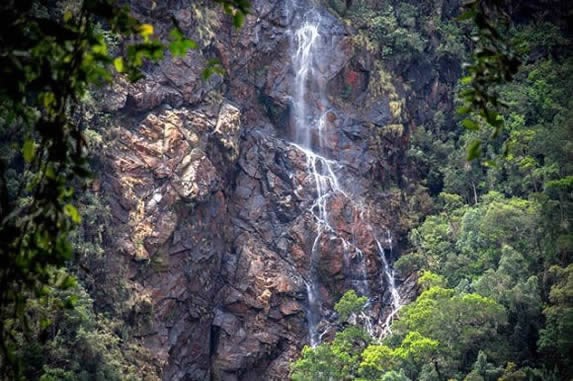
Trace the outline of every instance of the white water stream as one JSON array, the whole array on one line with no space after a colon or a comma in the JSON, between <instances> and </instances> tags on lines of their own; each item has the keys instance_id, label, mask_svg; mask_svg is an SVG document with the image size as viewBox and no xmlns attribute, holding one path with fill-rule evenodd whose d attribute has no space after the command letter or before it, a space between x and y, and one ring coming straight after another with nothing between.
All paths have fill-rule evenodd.
<instances>
[{"instance_id":1,"label":"white water stream","mask_svg":"<svg viewBox=\"0 0 573 381\"><path fill-rule=\"evenodd\" d=\"M387 258L386 253L382 245L377 238L376 241L379 256L383 265L383 275L386 279L390 295L390 311L386 317L381 327L379 335L380 339L381 339L391 332L391 324L402 306L402 303L395 282L395 274L394 270L390 265ZM387 232L388 240L391 248L391 237L389 232Z\"/></svg>"},{"instance_id":2,"label":"white water stream","mask_svg":"<svg viewBox=\"0 0 573 381\"><path fill-rule=\"evenodd\" d=\"M316 61L319 57L317 49L319 45L319 37L318 24L306 22L294 32L294 40L295 52L293 58L293 66L295 71L294 102L295 136L295 141L305 147L311 147L311 129L307 127L307 123L313 123L309 118L310 116L308 110L306 97L308 80L316 83L317 76L315 72Z\"/></svg>"},{"instance_id":3,"label":"white water stream","mask_svg":"<svg viewBox=\"0 0 573 381\"><path fill-rule=\"evenodd\" d=\"M308 296L308 306L307 311L308 329L311 346L318 345L324 332L319 332L319 327L322 317L322 304L318 271L318 266L321 254L321 242L326 235L331 240L339 240L344 248L347 266L356 266L361 279L352 283L360 294L370 297L370 289L366 267L366 260L363 250L347 239L343 238L342 232L338 232L329 219L329 202L338 197L343 197L357 210L362 210L362 206L341 188L336 172L343 167L337 161L323 157L317 153L322 151L323 135L328 105L324 78L319 69L323 53L326 48L324 38L321 34L321 18L313 9L301 26L292 33L292 62L294 73L293 101L294 147L303 152L306 158L307 171L315 186L314 195L315 199L308 210L316 222L316 234L310 254L310 273L305 282ZM396 288L394 272L390 265L382 244L376 239L379 258L382 264L383 277L380 281L389 288L390 298L388 305L390 310L383 322L372 322L368 315L362 312L361 317L367 330L372 334L383 338L389 331L389 327L401 306L400 297ZM317 138L313 151L313 136ZM386 240L391 240L389 232ZM352 261L350 257L359 259Z\"/></svg>"}]
</instances>

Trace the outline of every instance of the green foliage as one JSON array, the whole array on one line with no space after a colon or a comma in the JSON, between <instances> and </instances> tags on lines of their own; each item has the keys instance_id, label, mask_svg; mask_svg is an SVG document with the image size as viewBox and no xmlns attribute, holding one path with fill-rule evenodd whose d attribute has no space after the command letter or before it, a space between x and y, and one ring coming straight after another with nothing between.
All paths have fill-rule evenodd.
<instances>
[{"instance_id":1,"label":"green foliage","mask_svg":"<svg viewBox=\"0 0 573 381\"><path fill-rule=\"evenodd\" d=\"M446 282L444 277L429 271L423 271L421 275L418 279L418 283L422 288L422 289L426 290L433 287L445 287Z\"/></svg>"},{"instance_id":2,"label":"green foliage","mask_svg":"<svg viewBox=\"0 0 573 381\"><path fill-rule=\"evenodd\" d=\"M334 309L338 314L341 321L345 321L349 319L352 314L358 314L364 307L367 302L367 297L363 296L359 297L354 290L348 290L342 297L339 302L335 304Z\"/></svg>"},{"instance_id":3,"label":"green foliage","mask_svg":"<svg viewBox=\"0 0 573 381\"><path fill-rule=\"evenodd\" d=\"M402 72L393 66L407 67L418 58L435 54L446 62L462 59L469 62L457 90L461 116L451 115L447 109L439 106L434 115L412 129L407 157L421 180L407 173L402 175L404 183L431 196L429 215L410 232L407 246L394 266L403 274L418 273L421 296L401 310L391 329L392 333L381 342L373 342L362 351L358 374L341 376L365 380L378 380L388 377L427 380L463 379L470 380L553 380L573 378L571 282L573 199L573 122L573 63L563 15L545 10L546 1L527 9L509 2L467 1L462 18L471 22L448 20L442 13L448 8L441 3L396 1L385 2L353 1L344 16L358 31L355 42L375 56L372 85ZM395 98L401 89L389 80L373 94ZM416 210L406 216L416 222ZM565 2L557 1L552 5L562 6ZM524 17L524 9L533 14Z\"/></svg>"},{"instance_id":4,"label":"green foliage","mask_svg":"<svg viewBox=\"0 0 573 381\"><path fill-rule=\"evenodd\" d=\"M407 377L406 377L403 371L398 372L396 371L391 371L384 373L381 378L381 381L409 381L411 380Z\"/></svg>"},{"instance_id":5,"label":"green foliage","mask_svg":"<svg viewBox=\"0 0 573 381\"><path fill-rule=\"evenodd\" d=\"M467 364L467 359L477 355L480 349L497 356L502 349L498 344L491 343L491 339L506 322L506 317L504 308L493 300L474 293L470 294L459 293L451 289L446 289L439 287L432 287L422 293L415 302L405 307L401 312L401 317L392 328L393 335L389 340L394 342L397 338L404 337L401 347L408 337L414 332L427 339L419 339L417 344L422 348L422 354L435 352L441 373L454 376L459 369L466 370L471 364ZM410 361L415 361L416 351L408 355ZM421 369L421 365L412 367L413 371Z\"/></svg>"},{"instance_id":6,"label":"green foliage","mask_svg":"<svg viewBox=\"0 0 573 381\"><path fill-rule=\"evenodd\" d=\"M571 359L573 354L573 263L564 268L555 265L549 270L552 281L549 297L549 303L543 311L547 322L545 327L541 330L539 342L541 350L549 354L556 359L561 366L567 370L566 374L570 377L573 373L573 367L571 363Z\"/></svg>"},{"instance_id":7,"label":"green foliage","mask_svg":"<svg viewBox=\"0 0 573 381\"><path fill-rule=\"evenodd\" d=\"M226 13L232 16L233 20L233 25L236 27L241 27L243 24L246 16L249 12L250 8L250 0L212 0L221 5Z\"/></svg>"},{"instance_id":8,"label":"green foliage","mask_svg":"<svg viewBox=\"0 0 573 381\"><path fill-rule=\"evenodd\" d=\"M363 376L368 379L376 379L393 376L408 379L405 374L416 374L419 369L425 364L431 361L439 345L438 341L423 336L418 332L413 331L408 333L398 347L392 348L386 345L370 345L363 351L360 371Z\"/></svg>"},{"instance_id":9,"label":"green foliage","mask_svg":"<svg viewBox=\"0 0 573 381\"><path fill-rule=\"evenodd\" d=\"M366 29L367 33L361 36L366 40L357 39L358 43L364 45L369 50L373 50L379 53L382 60L409 60L422 53L427 43L427 37L420 35L417 26L416 19L421 16L418 8L404 2L400 2L396 10L389 1L381 6L372 5L365 1L357 1L345 15L352 24L361 29Z\"/></svg>"},{"instance_id":10,"label":"green foliage","mask_svg":"<svg viewBox=\"0 0 573 381\"><path fill-rule=\"evenodd\" d=\"M409 14L404 13L396 12L390 5L381 11L378 11L370 21L369 25L374 36L381 46L382 57L389 58L405 52L409 54L413 52L421 53L424 47L424 43L420 36L415 31L407 29L399 25L397 14L403 16L403 20L415 20L414 15L415 8L408 8ZM411 28L415 27L415 21L411 22L402 22L406 26Z\"/></svg>"},{"instance_id":11,"label":"green foliage","mask_svg":"<svg viewBox=\"0 0 573 381\"><path fill-rule=\"evenodd\" d=\"M437 196L444 188L444 175L445 169L443 163L449 163L452 161L451 154L455 152L454 137L444 133L445 122L443 113L437 112L430 126L426 127L418 127L413 133L410 146L407 153L408 157L419 172L423 178L422 184L428 188L430 195Z\"/></svg>"},{"instance_id":12,"label":"green foliage","mask_svg":"<svg viewBox=\"0 0 573 381\"><path fill-rule=\"evenodd\" d=\"M464 278L468 280L490 268L495 268L499 262L504 248L510 246L520 252L530 254L524 265L529 266L538 252L539 226L539 204L519 199L506 199L495 193L490 193L478 206L471 208L464 207L445 211L439 215L429 216L422 225L411 232L411 241L415 249L413 255L423 255L425 261L419 265L444 276L450 285L455 285Z\"/></svg>"},{"instance_id":13,"label":"green foliage","mask_svg":"<svg viewBox=\"0 0 573 381\"><path fill-rule=\"evenodd\" d=\"M463 59L467 55L467 51L463 39L463 35L460 26L457 22L452 21L448 21L444 20L444 22L441 22L438 26L441 37L442 42L438 48L438 53L442 54L446 54Z\"/></svg>"},{"instance_id":14,"label":"green foliage","mask_svg":"<svg viewBox=\"0 0 573 381\"><path fill-rule=\"evenodd\" d=\"M356 326L350 326L343 331L338 333L332 343L328 344L321 344L314 348L306 346L302 352L301 358L293 363L291 377L293 381L326 381L334 379L339 380L349 380L354 379L357 374L360 361L360 354L370 340L369 336L360 328Z\"/></svg>"},{"instance_id":15,"label":"green foliage","mask_svg":"<svg viewBox=\"0 0 573 381\"><path fill-rule=\"evenodd\" d=\"M461 206L458 198L447 195L441 196L446 202L440 215L429 216L423 224L412 232L411 241L415 248L413 252L401 258L398 264L413 264L407 257L424 258L417 263L418 269L430 269L446 279L449 286L455 286L460 291L472 291L481 296L490 298L504 307L508 324L507 328L497 334L509 346L502 351L517 360L530 358L535 351L537 333L541 329L543 301L538 272L539 259L552 259L552 246L548 241L547 231L542 227L543 211L539 203L516 198L508 199L498 193L492 192L482 197L482 202L473 207ZM422 284L440 284L440 277L424 272L420 279ZM436 318L423 315L423 309L416 321L430 322ZM541 342L554 343L547 335ZM425 333L415 326L410 329ZM565 316L553 320L566 321ZM404 318L395 325L403 324ZM541 330L549 335L550 330ZM486 346L479 348L485 351ZM549 327L551 319L547 319Z\"/></svg>"},{"instance_id":16,"label":"green foliage","mask_svg":"<svg viewBox=\"0 0 573 381\"><path fill-rule=\"evenodd\" d=\"M472 371L464 378L464 381L478 380L487 381L496 381L504 370L496 367L487 361L487 355L482 351L480 351L477 358L476 362L474 363Z\"/></svg>"},{"instance_id":17,"label":"green foliage","mask_svg":"<svg viewBox=\"0 0 573 381\"><path fill-rule=\"evenodd\" d=\"M313 348L306 347L303 351L302 357L293 364L292 380L360 379L367 380L392 379L428 379L438 368L441 376L456 377L462 371L469 372L473 361L481 350L497 358L502 350L497 343L490 343L491 337L497 335L506 323L506 316L504 308L492 299L474 293L468 294L437 286L431 286L420 295L417 300L403 309L399 320L393 324L391 335L382 343L369 343L368 337L358 326L349 326L338 334L332 343L325 343ZM423 282L432 282L443 283L439 276L429 273L425 273Z\"/></svg>"},{"instance_id":18,"label":"green foliage","mask_svg":"<svg viewBox=\"0 0 573 381\"><path fill-rule=\"evenodd\" d=\"M41 299L29 299L24 311L27 315L36 317L26 329L18 329L19 321L12 321L14 332L22 332L16 335L16 355L24 360L26 365L23 376L27 379L52 380L68 380L72 381L88 379L122 380L139 379L147 365L138 369L132 348L122 345L123 338L116 333L118 323L94 312L91 298L81 286L77 285L67 289L48 288L46 297ZM145 351L138 347L139 357L145 356ZM31 337L34 341L30 342Z\"/></svg>"},{"instance_id":19,"label":"green foliage","mask_svg":"<svg viewBox=\"0 0 573 381\"><path fill-rule=\"evenodd\" d=\"M463 115L473 113L493 127L492 138L498 137L505 123L499 111L501 105L498 94L498 85L511 81L521 63L504 36L508 27L508 17L496 1L484 1L472 0L464 4L465 10L459 20L471 20L475 28L472 37L474 44L471 63L466 66L467 75L460 80L463 86L460 92L460 96L464 104L458 108L458 112ZM472 160L480 156L480 149L481 141L474 141L468 148L468 160ZM462 124L469 129L480 129L477 119L467 117Z\"/></svg>"},{"instance_id":20,"label":"green foliage","mask_svg":"<svg viewBox=\"0 0 573 381\"><path fill-rule=\"evenodd\" d=\"M1 45L0 64L1 71L0 100L1 133L11 145L22 144L22 154L27 175L19 185L28 197L24 204L17 198L3 198L0 208L0 236L5 237L0 244L0 255L3 265L0 275L0 299L3 310L0 320L0 348L1 364L3 371L10 352L7 342L11 336L4 322L6 316L16 316L24 320L23 308L30 293L34 292L41 296L46 285L56 285L64 288L73 283L69 280L55 281L56 269L72 257L72 247L68 239L68 232L82 220L73 202L73 179L86 179L89 173L85 156L85 144L76 115L78 103L89 87L112 79L107 66L113 61L103 36L96 27L96 19L108 22L111 30L138 41L128 47L122 59L122 69L131 77L135 77L144 58L161 58L161 44L152 38L153 28L149 25L140 23L130 16L125 9L116 7L109 0L83 2L75 14L71 9L47 8L37 2L8 2L0 6L1 21L0 38ZM6 164L2 164L0 176L4 178Z\"/></svg>"},{"instance_id":21,"label":"green foliage","mask_svg":"<svg viewBox=\"0 0 573 381\"><path fill-rule=\"evenodd\" d=\"M370 345L362 352L362 360L360 366L362 376L367 379L374 379L384 373L395 367L394 356L393 349L385 345Z\"/></svg>"}]
</instances>

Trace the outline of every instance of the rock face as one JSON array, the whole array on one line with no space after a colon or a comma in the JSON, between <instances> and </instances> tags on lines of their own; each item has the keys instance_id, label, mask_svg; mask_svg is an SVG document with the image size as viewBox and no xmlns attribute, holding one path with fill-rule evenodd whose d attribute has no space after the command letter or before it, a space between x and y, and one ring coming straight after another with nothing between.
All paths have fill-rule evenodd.
<instances>
[{"instance_id":1,"label":"rock face","mask_svg":"<svg viewBox=\"0 0 573 381\"><path fill-rule=\"evenodd\" d=\"M112 114L115 127L108 135L100 191L110 206L114 218L108 230L110 252L115 252L107 270L127 283L132 293L145 296L153 308L148 321L142 325L138 336L156 356L158 371L164 380L275 380L287 378L290 362L308 340L306 310L308 303L306 288L310 265L310 254L317 231L311 212L316 188L307 170L307 157L303 151L289 143L291 135L289 117L292 77L289 41L290 26L307 4L303 0L298 8L283 0L253 0L253 12L242 29L235 31L222 13L212 20L215 36L202 51L193 51L183 58L171 58L147 69L146 78L136 84L117 82L104 101L104 109ZM348 252L339 241L322 236L319 263L324 324L328 324L333 305L346 289L365 281L380 305L386 292L374 241L375 229L391 228L398 211L377 188L401 166L393 155L404 147L405 139L382 133L400 117L388 94L373 94L369 86L369 54L352 48L349 31L333 15L326 15L325 34L331 37L338 59L323 67L332 108L327 117L325 155L336 161L341 186L351 197L334 197L329 203L331 223L351 242L363 249L362 258ZM199 20L189 8L189 2L172 0L162 3L134 1L134 10L165 33L173 16L189 35L197 37ZM228 76L201 81L202 68L212 55L220 59ZM365 263L363 272L353 270L359 261Z\"/></svg>"}]
</instances>

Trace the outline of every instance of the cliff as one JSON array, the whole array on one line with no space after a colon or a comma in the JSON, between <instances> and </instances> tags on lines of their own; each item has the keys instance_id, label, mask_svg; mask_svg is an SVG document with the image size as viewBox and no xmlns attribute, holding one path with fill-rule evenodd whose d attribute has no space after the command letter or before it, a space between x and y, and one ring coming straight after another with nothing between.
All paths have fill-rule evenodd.
<instances>
[{"instance_id":1,"label":"cliff","mask_svg":"<svg viewBox=\"0 0 573 381\"><path fill-rule=\"evenodd\" d=\"M316 329L324 339L334 332L333 305L347 288L356 288L371 297L370 319L382 323L390 312L391 297L383 261L396 258L409 224L407 211L424 209L422 197L403 180L416 174L404 157L414 127L432 118L436 109L451 110L451 99L445 95L457 78L457 60L428 53L424 60L408 61L406 65L385 64L358 41L359 31L333 10L319 5L322 62L317 64L325 96L319 97L310 89L304 99L310 111L324 116L321 136L311 130L308 150L292 143L297 141L294 98L293 34L312 5L304 1L253 1L252 12L241 29L234 29L224 15L177 0L161 2L133 1L133 9L142 19L153 24L160 35L166 34L173 17L186 34L202 42L202 49L145 68L145 78L132 85L119 79L97 99L111 120L111 127L101 131L104 144L94 190L111 210L112 218L104 233L106 254L93 278L97 305L113 310L118 302L130 306L122 318L135 329L133 340L143 343L153 354L158 377L167 380L275 380L287 377L290 362L311 339L311 315L314 308ZM211 58L218 58L226 73L202 81L201 72ZM329 231L321 234L316 208L327 207ZM318 181L326 181L328 198L317 207ZM401 298L411 297L412 283L399 276ZM321 303L313 307L308 288L311 282ZM336 190L325 170L331 168L340 184Z\"/></svg>"}]
</instances>

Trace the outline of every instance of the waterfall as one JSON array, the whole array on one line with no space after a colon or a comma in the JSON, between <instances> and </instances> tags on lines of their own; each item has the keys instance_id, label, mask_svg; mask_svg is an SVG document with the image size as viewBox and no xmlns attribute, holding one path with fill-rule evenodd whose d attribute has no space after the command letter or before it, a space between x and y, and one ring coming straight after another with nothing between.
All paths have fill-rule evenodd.
<instances>
[{"instance_id":1,"label":"waterfall","mask_svg":"<svg viewBox=\"0 0 573 381\"><path fill-rule=\"evenodd\" d=\"M380 338L384 337L391 332L390 327L393 320L402 306L401 299L396 286L394 269L389 264L384 248L378 239L376 239L379 257L383 265L383 272L382 276L385 278L381 282L386 283L389 289L390 299L390 311L386 317L381 327ZM391 236L389 232L387 232L387 242L391 245Z\"/></svg>"},{"instance_id":2,"label":"waterfall","mask_svg":"<svg viewBox=\"0 0 573 381\"><path fill-rule=\"evenodd\" d=\"M325 38L321 34L321 16L315 8L305 13L304 19L294 23L300 26L291 32L291 48L294 77L292 92L292 104L291 125L294 130L292 146L304 153L306 160L306 170L314 186L313 199L307 211L315 221L316 231L310 254L309 272L305 280L308 303L306 311L310 343L313 348L319 344L326 331L320 332L319 327L323 317L323 302L320 291L319 266L321 254L321 242L326 238L339 241L344 249L345 263L349 272L355 269L359 279L353 279L351 286L361 294L367 296L371 302L366 260L363 250L354 243L354 230L351 234L337 230L330 220L329 203L340 196L352 207L359 221L364 221L364 207L341 187L337 173L343 166L336 161L322 156L324 150L323 146L327 123L327 113L330 106L326 96L326 78L320 70L331 51L327 48ZM362 312L360 318L368 332L373 336L378 332L387 332L389 326L400 307L400 298L396 289L394 275L382 246L376 238L378 252L383 266L382 287L386 286L390 288L390 313L381 324L377 319L374 323L368 313ZM374 231L373 226L367 225L369 231Z\"/></svg>"},{"instance_id":3,"label":"waterfall","mask_svg":"<svg viewBox=\"0 0 573 381\"><path fill-rule=\"evenodd\" d=\"M355 247L350 247L347 241L343 241L343 245L346 258L346 264L347 268L351 268L351 262L349 256L352 251L360 260L357 265L359 274L360 274L360 279L352 279L352 288L356 290L360 294L369 298L370 298L370 289L367 272L366 265L366 258L363 252L359 248Z\"/></svg>"},{"instance_id":4,"label":"waterfall","mask_svg":"<svg viewBox=\"0 0 573 381\"><path fill-rule=\"evenodd\" d=\"M341 166L336 161L327 159L297 144L291 144L305 154L307 171L312 178L315 186L315 198L308 211L313 217L316 224L316 235L312 246L310 259L311 263L309 279L306 283L309 305L307 312L310 342L313 347L319 344L322 336L317 327L321 319L321 313L322 303L319 291L318 266L320 258L320 244L322 237L326 234L330 239L340 241L346 255L351 255L358 258L358 270L361 275L360 283L353 284L354 288L362 295L369 296L369 288L365 262L365 256L362 250L351 242L343 237L331 223L329 217L328 202L336 197L341 197L354 206L354 202L350 195L345 192L340 185L335 169ZM369 324L369 319L363 319Z\"/></svg>"},{"instance_id":5,"label":"waterfall","mask_svg":"<svg viewBox=\"0 0 573 381\"><path fill-rule=\"evenodd\" d=\"M307 81L317 82L314 70L316 61L318 58L317 54L319 39L319 27L317 23L305 22L300 28L295 31L294 36L296 50L293 59L293 64L295 71L295 82L293 98L294 100L294 113L295 141L305 147L311 147L311 130L308 125L312 123L307 107Z\"/></svg>"},{"instance_id":6,"label":"waterfall","mask_svg":"<svg viewBox=\"0 0 573 381\"><path fill-rule=\"evenodd\" d=\"M332 168L332 162L316 154L311 150L312 142L312 127L315 122L313 108L308 107L309 97L320 96L325 92L316 69L319 58L319 46L321 42L319 31L320 26L319 17L315 17L315 11L310 11L316 20L306 19L300 27L294 31L292 40L293 52L292 62L295 75L293 93L293 118L295 146L304 152L307 159L307 171L312 177L316 186L316 198L309 211L316 221L316 235L311 252L309 278L306 282L308 301L307 317L310 342L313 347L319 344L320 336L317 327L320 321L322 304L319 291L318 268L318 263L320 256L320 241L324 233L332 232L333 230L328 221L327 204L329 198L336 192L340 191L337 179ZM307 89L318 94L308 94Z\"/></svg>"},{"instance_id":7,"label":"waterfall","mask_svg":"<svg viewBox=\"0 0 573 381\"><path fill-rule=\"evenodd\" d=\"M310 266L310 275L306 285L309 303L309 307L307 312L308 320L310 342L313 347L319 344L321 335L318 331L317 326L320 321L320 312L322 305L319 291L318 268L318 264L320 257L320 242L324 234L331 234L334 239L340 239L345 247L349 247L350 243L337 235L334 227L330 224L328 212L328 201L334 197L340 196L348 197L339 184L338 178L335 174L334 168L337 164L335 161L329 160L297 144L292 144L298 149L305 153L307 161L307 172L312 176L316 189L316 197L308 211L313 217L316 223L316 235L311 249Z\"/></svg>"}]
</instances>

